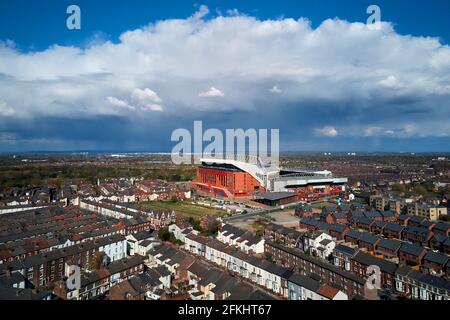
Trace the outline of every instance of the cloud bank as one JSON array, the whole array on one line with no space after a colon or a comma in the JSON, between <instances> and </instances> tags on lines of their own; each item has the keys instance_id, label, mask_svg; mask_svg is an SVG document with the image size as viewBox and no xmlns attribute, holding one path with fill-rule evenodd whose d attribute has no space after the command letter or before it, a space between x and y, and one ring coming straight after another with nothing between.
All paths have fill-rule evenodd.
<instances>
[{"instance_id":1,"label":"cloud bank","mask_svg":"<svg viewBox=\"0 0 450 320\"><path fill-rule=\"evenodd\" d=\"M380 29L372 28L363 23L352 23L337 19L324 20L315 30L307 19L289 19L263 20L231 10L224 16L209 17L209 9L202 5L198 12L185 19L168 19L149 24L142 28L124 32L117 43L97 41L85 48L54 45L43 51L21 52L9 41L0 43L0 132L4 123L14 121L30 121L52 117L67 119L92 119L100 117L118 117L123 119L169 117L184 114L198 114L208 119L215 113L266 115L266 127L270 126L270 120L276 125L286 127L286 131L302 131L314 136L333 138L337 136L402 138L407 137L449 137L450 124L448 120L450 95L450 48L435 38L399 35L390 23L382 21ZM259 121L264 121L264 117L257 117Z\"/></svg>"}]
</instances>

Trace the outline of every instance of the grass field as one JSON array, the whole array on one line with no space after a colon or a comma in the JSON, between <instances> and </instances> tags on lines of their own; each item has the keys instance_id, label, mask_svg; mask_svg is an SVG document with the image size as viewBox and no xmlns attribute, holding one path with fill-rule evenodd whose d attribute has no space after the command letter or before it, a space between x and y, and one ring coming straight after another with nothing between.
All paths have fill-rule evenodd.
<instances>
[{"instance_id":1,"label":"grass field","mask_svg":"<svg viewBox=\"0 0 450 320\"><path fill-rule=\"evenodd\" d=\"M336 203L329 202L327 201L322 201L324 202L320 202L312 204L311 203L311 207L316 208L322 209L320 208L324 207L331 207L336 206Z\"/></svg>"},{"instance_id":2,"label":"grass field","mask_svg":"<svg viewBox=\"0 0 450 320\"><path fill-rule=\"evenodd\" d=\"M204 215L215 216L222 216L226 215L226 211L216 208L211 208L198 205L187 202L173 202L169 201L165 202L161 201L154 201L150 202L146 202L140 203L137 205L142 209L165 210L174 210L176 213L181 214L187 217L199 218Z\"/></svg>"}]
</instances>

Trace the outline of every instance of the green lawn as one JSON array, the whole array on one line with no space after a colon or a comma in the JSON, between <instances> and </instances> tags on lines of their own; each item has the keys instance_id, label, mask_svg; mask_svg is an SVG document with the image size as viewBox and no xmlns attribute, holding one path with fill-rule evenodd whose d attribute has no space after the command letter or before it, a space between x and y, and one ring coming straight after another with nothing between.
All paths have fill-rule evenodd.
<instances>
[{"instance_id":1,"label":"green lawn","mask_svg":"<svg viewBox=\"0 0 450 320\"><path fill-rule=\"evenodd\" d=\"M174 210L176 213L181 214L187 217L199 218L204 215L215 216L222 216L226 215L226 211L216 208L211 208L193 204L188 202L182 202L160 201L152 201L150 202L142 202L137 205L142 209L165 210Z\"/></svg>"},{"instance_id":2,"label":"green lawn","mask_svg":"<svg viewBox=\"0 0 450 320\"><path fill-rule=\"evenodd\" d=\"M325 202L322 202L311 204L311 207L316 208L322 209L320 208L324 207L331 207L336 206L336 204L331 202L325 201L327 202L323 201Z\"/></svg>"}]
</instances>

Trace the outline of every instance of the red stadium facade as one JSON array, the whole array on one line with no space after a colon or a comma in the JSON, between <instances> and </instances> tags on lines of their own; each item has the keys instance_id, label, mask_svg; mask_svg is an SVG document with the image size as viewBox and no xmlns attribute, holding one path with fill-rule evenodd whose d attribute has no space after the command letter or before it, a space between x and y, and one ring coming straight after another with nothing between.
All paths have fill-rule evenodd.
<instances>
[{"instance_id":1,"label":"red stadium facade","mask_svg":"<svg viewBox=\"0 0 450 320\"><path fill-rule=\"evenodd\" d=\"M330 171L310 171L290 169L285 169L281 170L276 167L266 167L259 162L240 161L232 159L203 159L200 166L197 170L197 175L192 184L200 194L220 197L224 198L247 197L256 195L267 192L294 192L298 194L296 199L304 201L311 201L326 197L337 196L344 190L344 184L348 179L333 177Z\"/></svg>"},{"instance_id":2,"label":"red stadium facade","mask_svg":"<svg viewBox=\"0 0 450 320\"><path fill-rule=\"evenodd\" d=\"M265 192L265 188L250 174L235 167L224 165L203 165L197 169L197 176L194 183L199 191L216 196L227 197L232 197L249 196L256 192Z\"/></svg>"}]
</instances>

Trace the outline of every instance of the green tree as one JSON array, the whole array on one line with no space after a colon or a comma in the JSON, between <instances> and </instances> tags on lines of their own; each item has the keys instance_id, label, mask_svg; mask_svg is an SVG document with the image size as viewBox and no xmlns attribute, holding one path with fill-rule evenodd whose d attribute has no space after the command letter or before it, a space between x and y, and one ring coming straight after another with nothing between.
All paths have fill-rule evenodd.
<instances>
[{"instance_id":1,"label":"green tree","mask_svg":"<svg viewBox=\"0 0 450 320\"><path fill-rule=\"evenodd\" d=\"M168 228L166 227L159 229L158 234L159 238L163 241L169 241L171 236L171 233L170 233Z\"/></svg>"},{"instance_id":2,"label":"green tree","mask_svg":"<svg viewBox=\"0 0 450 320\"><path fill-rule=\"evenodd\" d=\"M213 235L217 234L218 231L220 227L220 222L217 220L213 220L208 223L208 232Z\"/></svg>"}]
</instances>

